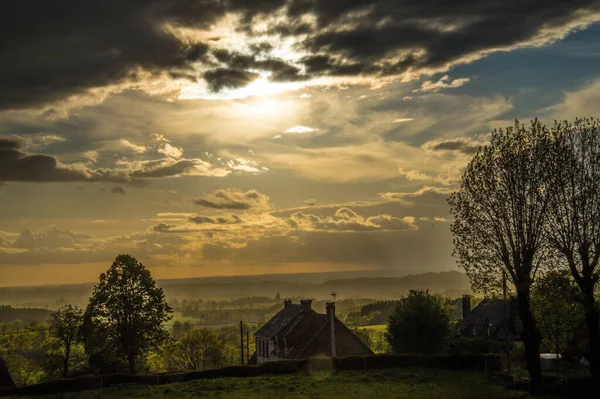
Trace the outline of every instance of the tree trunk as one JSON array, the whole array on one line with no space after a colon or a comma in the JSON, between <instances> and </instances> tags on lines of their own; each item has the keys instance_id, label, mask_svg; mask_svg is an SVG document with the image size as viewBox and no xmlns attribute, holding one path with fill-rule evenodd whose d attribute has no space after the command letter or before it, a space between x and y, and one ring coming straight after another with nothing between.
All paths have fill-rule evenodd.
<instances>
[{"instance_id":1,"label":"tree trunk","mask_svg":"<svg viewBox=\"0 0 600 399\"><path fill-rule=\"evenodd\" d=\"M588 345L589 353L586 357L590 364L590 371L595 393L595 397L600 397L600 317L594 295L594 285L593 281L589 281L583 288L583 303L585 314L586 323L588 330Z\"/></svg>"},{"instance_id":2,"label":"tree trunk","mask_svg":"<svg viewBox=\"0 0 600 399\"><path fill-rule=\"evenodd\" d=\"M523 327L521 336L525 347L527 367L530 376L531 384L530 388L532 393L539 393L542 389L541 367L540 360L540 354L539 350L541 342L541 335L536 327L536 322L530 304L530 290L528 286L517 290L517 297L519 308L519 315L521 319Z\"/></svg>"},{"instance_id":3,"label":"tree trunk","mask_svg":"<svg viewBox=\"0 0 600 399\"><path fill-rule=\"evenodd\" d=\"M136 371L136 355L132 353L129 353L128 356L128 360L129 370L130 374L135 375Z\"/></svg>"},{"instance_id":4,"label":"tree trunk","mask_svg":"<svg viewBox=\"0 0 600 399\"><path fill-rule=\"evenodd\" d=\"M65 356L63 362L63 378L67 378L68 376L69 361L70 355L70 351L71 347L70 342L66 342L68 343L65 343Z\"/></svg>"}]
</instances>

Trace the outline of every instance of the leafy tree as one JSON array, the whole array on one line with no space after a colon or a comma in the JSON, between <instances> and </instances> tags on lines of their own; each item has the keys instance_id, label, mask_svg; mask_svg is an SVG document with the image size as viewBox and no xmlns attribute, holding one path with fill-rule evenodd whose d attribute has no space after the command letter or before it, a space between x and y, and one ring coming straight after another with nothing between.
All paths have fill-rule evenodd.
<instances>
[{"instance_id":1,"label":"leafy tree","mask_svg":"<svg viewBox=\"0 0 600 399\"><path fill-rule=\"evenodd\" d=\"M201 370L219 367L222 364L224 355L224 343L219 339L215 333L207 329L196 329L185 334L182 338L175 346L170 359L171 368L179 370Z\"/></svg>"},{"instance_id":2,"label":"leafy tree","mask_svg":"<svg viewBox=\"0 0 600 399\"><path fill-rule=\"evenodd\" d=\"M551 244L563 257L565 268L570 271L578 288L577 298L583 307L589 336L589 359L592 378L598 396L600 396L600 315L594 291L600 278L599 262L600 258L600 119L576 119L573 124L568 122L556 123L552 130L554 141L553 152L554 164L547 186L555 187L553 200L550 204L546 234Z\"/></svg>"},{"instance_id":3,"label":"leafy tree","mask_svg":"<svg viewBox=\"0 0 600 399\"><path fill-rule=\"evenodd\" d=\"M83 321L83 311L75 306L69 305L65 305L52 313L50 318L49 327L50 334L58 340L63 348L62 371L63 378L67 378L69 371L69 365L72 345L78 341L80 331Z\"/></svg>"},{"instance_id":4,"label":"leafy tree","mask_svg":"<svg viewBox=\"0 0 600 399\"><path fill-rule=\"evenodd\" d=\"M574 289L570 275L562 271L553 271L538 279L533 289L532 302L532 306L537 317L544 345L558 355L565 348L577 329L582 315L581 306L578 302L574 301Z\"/></svg>"},{"instance_id":5,"label":"leafy tree","mask_svg":"<svg viewBox=\"0 0 600 399\"><path fill-rule=\"evenodd\" d=\"M88 353L109 349L126 359L128 367L130 373L135 374L137 360L151 349L155 349L168 338L168 334L161 325L171 319L172 311L166 301L162 289L157 286L149 271L138 261L130 255L118 255L107 272L100 275L99 283L95 286L84 315L86 341Z\"/></svg>"},{"instance_id":6,"label":"leafy tree","mask_svg":"<svg viewBox=\"0 0 600 399\"><path fill-rule=\"evenodd\" d=\"M525 347L528 371L531 379L531 391L536 392L541 390L541 371L539 353L541 338L530 304L530 293L536 274L540 267L546 267L553 259L544 236L544 230L547 212L554 187L546 184L551 173L551 134L536 118L528 128L515 122L514 127L492 131L490 144L479 150L467 167L463 175L460 189L451 195L449 202L454 220L451 227L454 238L454 255L469 277L474 290L499 291L505 272L516 291L520 318L523 324L522 337Z\"/></svg>"},{"instance_id":7,"label":"leafy tree","mask_svg":"<svg viewBox=\"0 0 600 399\"><path fill-rule=\"evenodd\" d=\"M446 311L438 298L423 290L410 290L408 296L402 297L390 315L386 334L386 338L391 348L394 353L412 353L433 354L442 352L449 341L450 335L449 319Z\"/></svg>"}]
</instances>

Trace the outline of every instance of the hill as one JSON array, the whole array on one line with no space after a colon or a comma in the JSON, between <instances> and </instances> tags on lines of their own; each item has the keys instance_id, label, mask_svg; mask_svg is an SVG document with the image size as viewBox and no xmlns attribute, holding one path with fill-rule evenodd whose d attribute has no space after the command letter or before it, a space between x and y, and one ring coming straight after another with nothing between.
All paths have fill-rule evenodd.
<instances>
[{"instance_id":1,"label":"hill","mask_svg":"<svg viewBox=\"0 0 600 399\"><path fill-rule=\"evenodd\" d=\"M282 297L310 297L318 299L329 299L332 292L336 292L339 299L363 297L378 299L395 299L412 289L424 289L454 297L470 291L468 278L465 274L455 271L409 275L400 277L388 276L380 276L381 272L324 273L248 276L198 278L156 281L163 289L168 299L181 299L228 300L242 297L263 296L274 297L278 291ZM14 306L43 307L55 308L64 303L70 303L84 307L93 289L94 283L66 285L29 287L8 287L0 288L0 304L9 304Z\"/></svg>"}]
</instances>

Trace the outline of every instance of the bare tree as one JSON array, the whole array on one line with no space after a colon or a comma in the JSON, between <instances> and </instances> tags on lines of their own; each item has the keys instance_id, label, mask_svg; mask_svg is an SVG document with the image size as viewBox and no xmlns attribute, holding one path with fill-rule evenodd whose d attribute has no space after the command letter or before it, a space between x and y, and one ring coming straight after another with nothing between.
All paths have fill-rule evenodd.
<instances>
[{"instance_id":1,"label":"bare tree","mask_svg":"<svg viewBox=\"0 0 600 399\"><path fill-rule=\"evenodd\" d=\"M586 322L589 332L589 359L592 377L596 391L600 394L600 317L594 291L600 277L600 271L598 265L600 257L600 121L596 119L576 119L574 123L564 122L556 122L552 130L553 138L553 167L548 184L554 187L553 193L554 197L549 208L546 232L549 241L562 256L579 289L578 297L584 309Z\"/></svg>"},{"instance_id":2,"label":"bare tree","mask_svg":"<svg viewBox=\"0 0 600 399\"><path fill-rule=\"evenodd\" d=\"M549 132L536 118L528 128L515 121L514 127L492 131L490 143L479 150L467 167L462 179L461 188L448 199L454 219L451 228L454 238L454 256L470 278L474 290L487 292L496 291L501 287L504 271L516 290L520 318L523 326L522 337L526 351L527 365L531 380L531 391L536 392L541 391L541 371L539 353L541 338L530 304L530 292L536 274L540 267L546 266L549 259L549 249L544 240L544 225L551 192L544 184L547 180L551 141Z\"/></svg>"}]
</instances>

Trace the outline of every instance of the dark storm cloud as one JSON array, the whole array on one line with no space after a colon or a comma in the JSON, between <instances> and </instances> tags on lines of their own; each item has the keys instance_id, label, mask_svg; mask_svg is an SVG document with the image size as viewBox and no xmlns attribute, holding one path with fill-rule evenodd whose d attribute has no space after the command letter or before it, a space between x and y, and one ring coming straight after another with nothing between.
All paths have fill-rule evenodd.
<instances>
[{"instance_id":1,"label":"dark storm cloud","mask_svg":"<svg viewBox=\"0 0 600 399\"><path fill-rule=\"evenodd\" d=\"M34 1L8 0L3 2L0 20L4 30L0 41L0 108L21 108L61 99L73 94L84 93L88 88L99 87L139 78L136 71L137 67L154 74L162 72L183 73L189 69L189 63L204 59L209 47L203 43L184 43L161 28L164 24L205 29L228 12L240 13L245 21L250 21L254 16L269 13L281 7L285 0L274 0L255 2L236 0L134 0L130 1L110 0L94 0Z\"/></svg>"},{"instance_id":2,"label":"dark storm cloud","mask_svg":"<svg viewBox=\"0 0 600 399\"><path fill-rule=\"evenodd\" d=\"M497 0L488 1L466 0L451 2L439 0L419 2L408 0L381 0L377 1L361 0L331 1L327 0L292 0L287 13L293 21L299 21L302 16L311 13L316 17L316 27L310 36L298 46L312 55L303 60L308 69L316 73L337 75L342 74L371 73L376 69L378 73L386 75L400 73L408 69L433 68L446 66L472 55L533 40L544 29L564 29L566 25L594 12L598 12L599 5L598 1L582 0L568 2L558 1L529 1L525 2ZM273 32L283 33L279 26L273 26ZM333 59L345 59L342 63ZM369 65L369 70L365 71L365 65Z\"/></svg>"},{"instance_id":3,"label":"dark storm cloud","mask_svg":"<svg viewBox=\"0 0 600 399\"><path fill-rule=\"evenodd\" d=\"M217 69L209 71L204 74L204 78L208 85L210 90L214 92L218 92L225 88L229 89L233 89L245 86L259 77L259 74L241 69L237 69L217 68Z\"/></svg>"},{"instance_id":4,"label":"dark storm cloud","mask_svg":"<svg viewBox=\"0 0 600 399\"><path fill-rule=\"evenodd\" d=\"M101 169L93 170L69 167L68 165L63 165L53 156L42 154L27 154L21 150L22 142L15 139L4 139L0 138L0 181L56 182L93 181L127 182L126 178L117 174L112 174L107 170Z\"/></svg>"},{"instance_id":5,"label":"dark storm cloud","mask_svg":"<svg viewBox=\"0 0 600 399\"><path fill-rule=\"evenodd\" d=\"M265 209L270 207L270 201L269 197L255 190L251 190L244 192L239 190L231 189L228 190L220 189L211 194L192 200L192 202L198 205L209 208L216 209L244 210L255 209Z\"/></svg>"},{"instance_id":6,"label":"dark storm cloud","mask_svg":"<svg viewBox=\"0 0 600 399\"><path fill-rule=\"evenodd\" d=\"M127 193L126 192L124 188L119 186L115 187L114 186L111 190L111 193L115 194L119 194L123 195Z\"/></svg>"},{"instance_id":7,"label":"dark storm cloud","mask_svg":"<svg viewBox=\"0 0 600 399\"><path fill-rule=\"evenodd\" d=\"M467 155L471 155L476 154L482 144L472 142L468 140L464 139L450 139L448 140L443 140L427 142L423 146L424 149L430 151L454 151L462 153Z\"/></svg>"},{"instance_id":8,"label":"dark storm cloud","mask_svg":"<svg viewBox=\"0 0 600 399\"><path fill-rule=\"evenodd\" d=\"M210 165L198 159L187 159L176 161L168 159L163 159L152 161L147 161L140 165L135 165L127 169L91 169L81 166L74 166L60 163L54 156L43 154L30 154L22 151L23 141L16 139L0 138L0 181L45 182L102 182L142 184L144 179L169 177L182 175L200 166L204 168L204 174L211 174Z\"/></svg>"},{"instance_id":9,"label":"dark storm cloud","mask_svg":"<svg viewBox=\"0 0 600 399\"><path fill-rule=\"evenodd\" d=\"M244 222L238 215L224 216L209 217L207 216L198 215L187 218L189 221L196 224L238 224Z\"/></svg>"},{"instance_id":10,"label":"dark storm cloud","mask_svg":"<svg viewBox=\"0 0 600 399\"><path fill-rule=\"evenodd\" d=\"M256 76L252 67L271 72L273 81L295 80L324 75L389 75L426 68L442 68L457 62L465 62L491 51L516 45L532 44L543 29L558 38L575 22L581 23L599 10L599 2L590 0L550 1L461 0L453 2L438 0L425 1L403 0L286 0L249 1L245 0L91 0L37 1L7 0L2 3L1 22L4 30L0 41L0 108L22 108L42 105L99 87L141 80L140 70L155 76L164 73L176 77L194 80L201 76L190 64L200 61L208 71L203 75L212 90L240 87L252 81ZM257 17L267 22L267 30L270 34L299 37L297 45L305 55L296 66L270 56L271 47L263 42L250 48L249 63L240 64L241 59L222 59L211 51L219 45L216 37L210 44L188 42L164 30L165 24L196 29L208 29L228 13L238 13L243 24L237 28L253 36ZM287 12L287 22L271 17Z\"/></svg>"}]
</instances>

